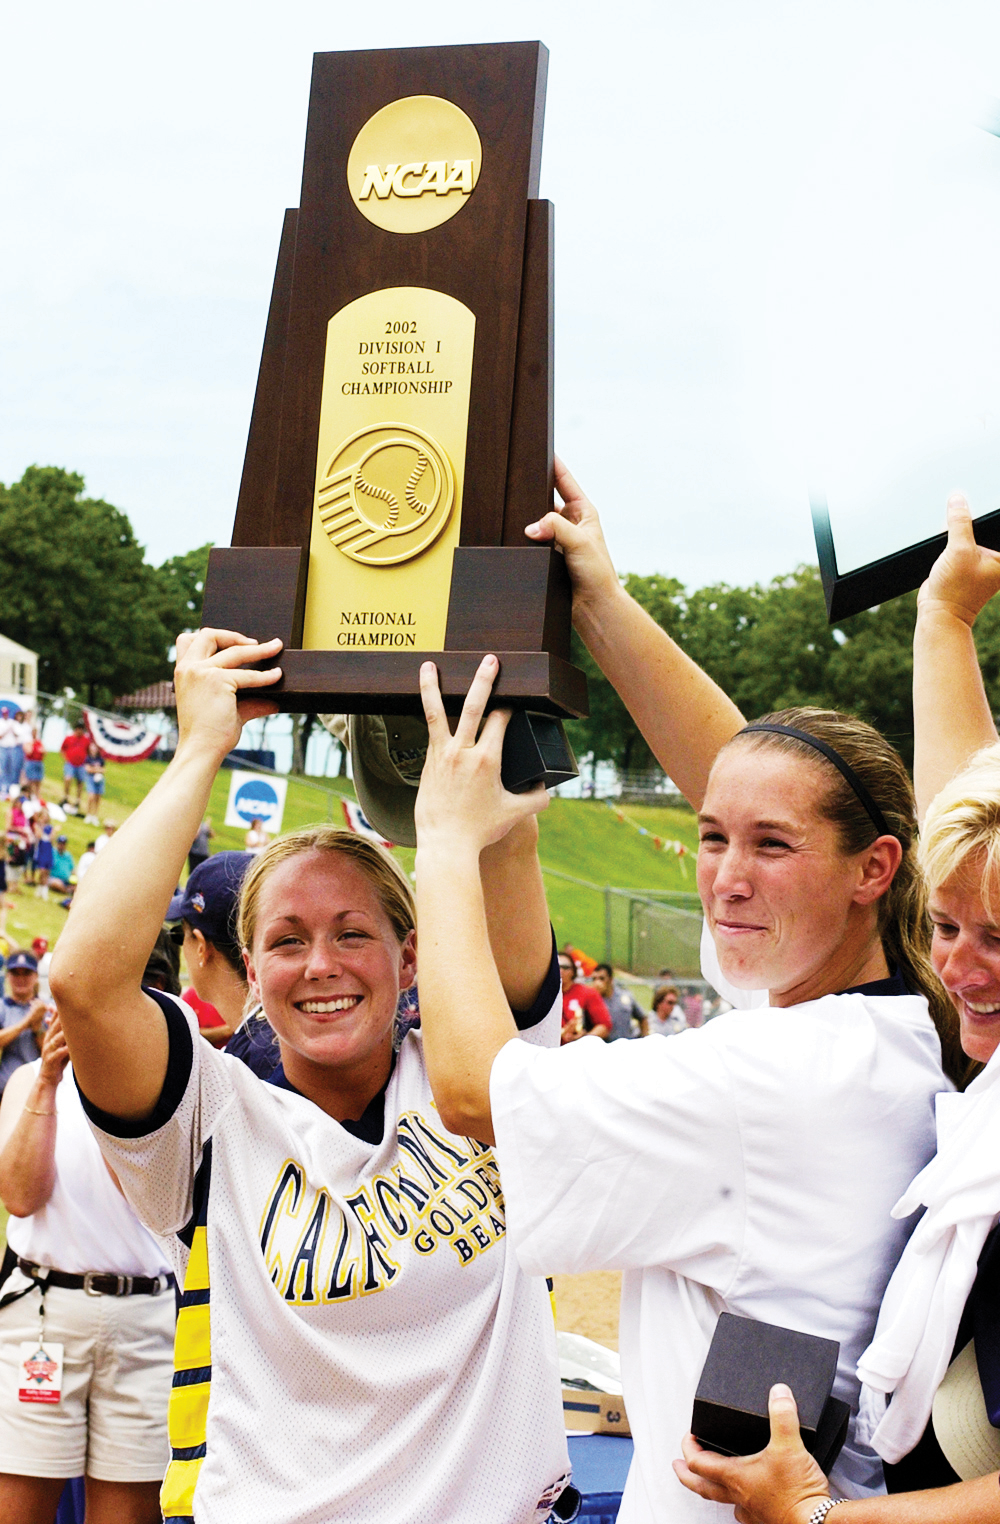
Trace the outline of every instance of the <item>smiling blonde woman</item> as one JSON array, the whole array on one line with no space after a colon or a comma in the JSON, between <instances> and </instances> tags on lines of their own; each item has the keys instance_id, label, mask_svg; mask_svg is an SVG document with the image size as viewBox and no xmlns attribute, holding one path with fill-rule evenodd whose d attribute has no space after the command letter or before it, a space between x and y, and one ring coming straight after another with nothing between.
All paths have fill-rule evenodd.
<instances>
[{"instance_id":1,"label":"smiling blonde woman","mask_svg":"<svg viewBox=\"0 0 1000 1524\"><path fill-rule=\"evenodd\" d=\"M272 707L259 694L278 674L246 669L277 651L226 632L204 630L178 641L177 692L180 739L174 762L87 875L61 940L51 974L87 1113L103 1150L143 1222L165 1237L182 1286L170 1415L171 1462L160 1499L166 1519L212 1524L257 1518L271 1524L467 1524L524 1524L544 1520L569 1481L553 1326L545 1283L521 1274L506 1234L503 1195L490 1149L449 1130L433 1105L417 1030L394 1046L397 1007L417 975L416 933L411 888L394 860L373 843L323 825L272 842L252 864L243 883L239 928L250 987L274 1033L281 1060L267 1082L199 1038L195 1019L180 1001L140 988L142 969L219 768L246 718ZM486 988L503 990L526 1042L559 1043L561 1000L537 856L533 801L513 801L477 868L494 955ZM430 914L421 933L435 942L450 931Z\"/></svg>"}]
</instances>

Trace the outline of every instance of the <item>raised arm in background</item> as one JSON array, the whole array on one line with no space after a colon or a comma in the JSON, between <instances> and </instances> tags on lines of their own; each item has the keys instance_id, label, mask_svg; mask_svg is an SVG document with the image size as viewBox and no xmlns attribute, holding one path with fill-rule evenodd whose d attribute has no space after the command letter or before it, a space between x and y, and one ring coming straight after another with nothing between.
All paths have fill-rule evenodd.
<instances>
[{"instance_id":1,"label":"raised arm in background","mask_svg":"<svg viewBox=\"0 0 1000 1524\"><path fill-rule=\"evenodd\" d=\"M142 992L141 979L194 836L202 820L216 773L248 720L278 710L274 701L242 696L277 681L281 669L246 670L247 664L275 657L281 641L258 644L232 632L205 629L178 637L175 676L179 737L176 755L151 791L99 854L79 887L53 957L49 981L61 1017L76 1077L92 1104L119 1118L138 1121L151 1116L167 1073L168 1043L165 1019L156 1003ZM129 1036L122 1041L122 1020L127 1021Z\"/></svg>"},{"instance_id":2,"label":"raised arm in background","mask_svg":"<svg viewBox=\"0 0 1000 1524\"><path fill-rule=\"evenodd\" d=\"M548 796L542 787L516 796L505 791L500 781L500 756L508 715L494 710L475 738L498 668L496 657L485 657L472 683L454 735L450 734L433 662L421 666L421 687L430 739L416 804L417 843L416 870L419 945L418 960L423 1050L438 1110L447 1129L491 1143L493 1139L488 1080L495 1055L517 1032L490 939L505 953L516 953L516 937L498 932L497 917L488 917L483 883L500 910L499 875L480 864L509 834L525 845L535 837L523 824L547 806ZM543 934L546 967L551 947L543 898L531 913L539 919L530 932L535 969L539 968ZM507 892L521 896L524 862L518 875L512 866ZM519 919L526 911L515 899L506 908ZM528 988L513 1004L527 1003ZM511 860L516 867L519 845Z\"/></svg>"},{"instance_id":3,"label":"raised arm in background","mask_svg":"<svg viewBox=\"0 0 1000 1524\"><path fill-rule=\"evenodd\" d=\"M22 1065L8 1080L0 1106L0 1199L10 1214L17 1217L29 1216L46 1205L55 1186L56 1094L70 1056L58 1016L51 1023L42 1041L41 1066L36 1072L33 1065Z\"/></svg>"},{"instance_id":4,"label":"raised arm in background","mask_svg":"<svg viewBox=\"0 0 1000 1524\"><path fill-rule=\"evenodd\" d=\"M920 590L913 651L914 753L914 783L920 822L934 797L976 751L998 740L985 691L972 631L978 613L1000 589L1000 554L979 546L975 541L969 504L959 492L949 498L947 507L948 543Z\"/></svg>"},{"instance_id":5,"label":"raised arm in background","mask_svg":"<svg viewBox=\"0 0 1000 1524\"><path fill-rule=\"evenodd\" d=\"M564 553L573 588L573 621L587 648L622 699L661 766L696 810L701 807L709 773L720 748L746 723L737 707L621 586L610 557L596 510L565 466L556 459L556 484L565 505L525 529L528 536L537 541L553 540Z\"/></svg>"}]
</instances>

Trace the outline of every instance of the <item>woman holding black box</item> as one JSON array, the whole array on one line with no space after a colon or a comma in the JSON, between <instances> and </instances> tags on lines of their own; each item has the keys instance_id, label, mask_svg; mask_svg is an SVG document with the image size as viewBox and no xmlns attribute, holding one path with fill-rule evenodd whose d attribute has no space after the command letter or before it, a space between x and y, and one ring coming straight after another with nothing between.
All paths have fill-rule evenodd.
<instances>
[{"instance_id":1,"label":"woman holding black box","mask_svg":"<svg viewBox=\"0 0 1000 1524\"><path fill-rule=\"evenodd\" d=\"M1000 1091L1000 764L1000 751L971 632L975 616L1000 588L1000 555L976 546L968 506L958 494L949 501L949 543L921 591L914 649L915 777L924 822L921 855L930 885L930 912L934 925L932 959L960 1017L962 1046L970 1059L987 1066L964 1094L938 1098L939 1154L909 1188L895 1210L899 1216L925 1211L887 1290L874 1341L858 1363L863 1382L862 1420L884 1460L888 1492L906 1495L836 1506L835 1524L989 1524L1000 1519L1000 1283ZM835 1510L824 1479L800 1444L793 1397L783 1390L772 1393L772 1445L759 1457L728 1462L705 1454L689 1439L679 1473L700 1495L743 1504L736 1516L761 1524L801 1524Z\"/></svg>"},{"instance_id":2,"label":"woman holding black box","mask_svg":"<svg viewBox=\"0 0 1000 1524\"><path fill-rule=\"evenodd\" d=\"M719 1311L727 1310L835 1340L842 1347L835 1394L857 1408L856 1359L871 1337L881 1296L910 1227L890 1220L890 1207L934 1149L933 1097L946 1087L941 1050L957 1083L963 1071L955 1018L932 974L922 885L915 861L915 803L902 760L869 725L828 711L792 710L752 725L622 590L604 546L596 514L567 473L559 472L566 509L536 526L535 538L557 538L573 578L575 624L630 707L662 764L701 813L699 885L706 911L705 977L741 1010L674 1038L607 1046L583 1040L557 1053L519 1056L514 1027L496 990L482 983L489 953L474 865L495 824L497 789L474 727L487 696L482 673L469 695L467 723L448 736L432 666L423 675L432 742L418 800L418 901L450 934L422 949L421 990L435 994L424 1024L425 1053L440 1112L449 1126L496 1144L504 1179L509 1225L523 1268L534 1273L622 1269L621 1365L636 1454L622 1506L621 1523L732 1518L729 1510L687 1494L672 1471ZM841 1494L861 1497L882 1489L879 1458L850 1435L833 1477Z\"/></svg>"}]
</instances>

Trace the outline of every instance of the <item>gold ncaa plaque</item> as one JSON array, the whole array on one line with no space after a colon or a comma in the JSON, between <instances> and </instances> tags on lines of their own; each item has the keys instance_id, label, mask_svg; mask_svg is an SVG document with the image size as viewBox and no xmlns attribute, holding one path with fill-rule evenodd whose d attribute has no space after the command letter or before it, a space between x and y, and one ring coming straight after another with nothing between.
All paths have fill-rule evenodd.
<instances>
[{"instance_id":1,"label":"gold ncaa plaque","mask_svg":"<svg viewBox=\"0 0 1000 1524\"><path fill-rule=\"evenodd\" d=\"M454 297L422 287L396 287L365 295L343 308L328 324L321 407L303 649L443 649L454 551L459 539L475 329L475 315Z\"/></svg>"},{"instance_id":2,"label":"gold ncaa plaque","mask_svg":"<svg viewBox=\"0 0 1000 1524\"><path fill-rule=\"evenodd\" d=\"M411 235L440 225L462 210L474 190L482 165L482 145L471 118L453 102L430 95L415 95L391 102L372 116L357 135L348 158L347 173L348 186L354 203L368 220L387 231Z\"/></svg>"}]
</instances>

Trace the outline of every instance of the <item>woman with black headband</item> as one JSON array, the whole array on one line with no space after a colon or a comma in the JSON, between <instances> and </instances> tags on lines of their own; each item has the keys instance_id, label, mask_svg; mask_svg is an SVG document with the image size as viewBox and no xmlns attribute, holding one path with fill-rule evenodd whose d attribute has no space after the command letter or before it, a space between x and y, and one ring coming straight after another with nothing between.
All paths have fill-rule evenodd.
<instances>
[{"instance_id":1,"label":"woman with black headband","mask_svg":"<svg viewBox=\"0 0 1000 1524\"><path fill-rule=\"evenodd\" d=\"M503 1175L510 1233L528 1273L624 1270L620 1353L635 1456L620 1515L622 1524L732 1518L732 1509L685 1492L670 1465L691 1422L692 1400L719 1312L725 1310L837 1340L841 1348L836 1393L857 1408L856 1360L872 1336L879 1301L912 1224L892 1220L889 1209L934 1151L934 1094L948 1087L941 1058L962 1078L954 1016L933 976L922 882L914 858L914 798L902 760L870 726L835 712L795 708L746 726L735 707L623 593L606 554L594 511L562 472L567 511L542 525L567 551L577 626L625 694L661 762L700 812L699 888L705 909L704 973L738 1009L700 1030L609 1047L585 1039L560 1051L521 1054L494 978L475 869L479 850L502 833L511 806L495 770L497 718L475 739L493 670L478 675L456 734L449 735L432 665L422 675L431 742L417 805L417 886L421 912L450 930L447 938L422 948L421 987L434 1007L424 1019L424 1052L445 1125L495 1144ZM882 1489L881 1462L851 1434L831 1479L836 1496L863 1497Z\"/></svg>"}]
</instances>

